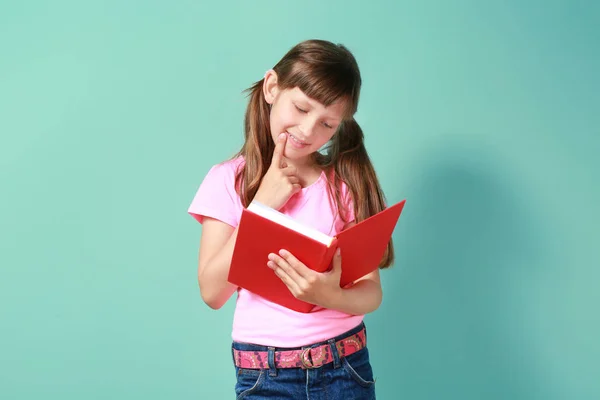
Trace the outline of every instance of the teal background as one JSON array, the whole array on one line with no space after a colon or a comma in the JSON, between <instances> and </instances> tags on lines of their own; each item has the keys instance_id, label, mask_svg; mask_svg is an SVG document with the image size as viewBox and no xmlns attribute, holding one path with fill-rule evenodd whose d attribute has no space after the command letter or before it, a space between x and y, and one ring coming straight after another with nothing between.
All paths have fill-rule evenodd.
<instances>
[{"instance_id":1,"label":"teal background","mask_svg":"<svg viewBox=\"0 0 600 400\"><path fill-rule=\"evenodd\" d=\"M365 130L368 148L389 201L408 200L395 235L397 265L383 273L384 304L366 319L380 399L599 399L600 337L599 171L599 3L576 1L401 1L272 1L206 2L157 0L141 2L104 1L2 2L0 6L0 268L0 396L4 399L233 399L234 376L229 351L233 300L217 312L201 302L195 276L201 226L187 215L187 208L208 168L233 154L242 143L242 121L246 100L240 92L260 78L293 44L310 37L345 43L356 55L365 81L357 118Z\"/></svg>"}]
</instances>

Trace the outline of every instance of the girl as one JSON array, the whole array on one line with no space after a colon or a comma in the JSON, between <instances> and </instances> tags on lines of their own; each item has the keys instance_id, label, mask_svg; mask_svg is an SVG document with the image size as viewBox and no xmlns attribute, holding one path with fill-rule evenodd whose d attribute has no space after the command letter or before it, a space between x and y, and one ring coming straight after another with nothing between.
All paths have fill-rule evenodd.
<instances>
[{"instance_id":1,"label":"girl","mask_svg":"<svg viewBox=\"0 0 600 400\"><path fill-rule=\"evenodd\" d=\"M320 40L310 40L296 45L260 80L249 89L250 99L245 118L245 143L235 157L212 167L200 186L188 211L203 226L199 252L198 279L202 298L212 309L218 309L237 291L232 333L232 356L237 379L236 389L237 399L375 399L373 374L369 359L363 316L377 309L383 297L378 270L365 276L348 287L340 288L339 283L344 249L338 249L331 270L324 273L314 272L284 249L269 255L265 262L297 298L316 305L311 313L300 313L282 307L228 282L227 278L242 210L254 199L332 236L385 208L384 197L363 142L363 133L353 117L357 109L361 84L359 68L351 52L343 46ZM391 265L394 257L391 240L379 267L385 268Z\"/></svg>"}]
</instances>

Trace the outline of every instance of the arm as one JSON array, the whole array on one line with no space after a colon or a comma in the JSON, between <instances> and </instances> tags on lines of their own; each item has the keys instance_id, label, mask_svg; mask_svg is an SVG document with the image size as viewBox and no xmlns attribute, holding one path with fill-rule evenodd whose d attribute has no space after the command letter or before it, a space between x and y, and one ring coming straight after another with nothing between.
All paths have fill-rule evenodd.
<instances>
[{"instance_id":1,"label":"arm","mask_svg":"<svg viewBox=\"0 0 600 400\"><path fill-rule=\"evenodd\" d=\"M326 306L326 308L334 309L349 314L358 315L362 315L370 313L376 310L380 305L382 301L382 290L379 273L379 269L354 282L352 286L342 289L334 295Z\"/></svg>"},{"instance_id":2,"label":"arm","mask_svg":"<svg viewBox=\"0 0 600 400\"><path fill-rule=\"evenodd\" d=\"M237 287L227 281L229 270L238 229L218 220L206 217L204 221L203 226L199 252L198 275L198 279L201 295L204 302L210 307L214 309L220 309L237 289Z\"/></svg>"},{"instance_id":3,"label":"arm","mask_svg":"<svg viewBox=\"0 0 600 400\"><path fill-rule=\"evenodd\" d=\"M382 291L379 270L376 270L371 273L359 279L347 288L343 288L331 301L330 308L350 314L357 315L363 315L375 311L381 304L383 295ZM345 230L357 224L353 221L346 225L342 230Z\"/></svg>"},{"instance_id":4,"label":"arm","mask_svg":"<svg viewBox=\"0 0 600 400\"><path fill-rule=\"evenodd\" d=\"M235 175L232 170L220 168L211 169L210 177L205 178L201 188L207 188L206 192L201 189L197 195L198 200L194 210L204 216L202 235L200 244L198 268L198 280L203 301L213 309L221 308L236 290L237 286L232 284L227 281L236 240L238 229L222 221L234 221L237 217L235 212L231 215L231 210L236 208L236 204L229 204L230 199L234 199L238 194L234 187ZM263 179L255 197L265 204L278 210L295 193L301 190L295 168L286 166L283 160L283 151L287 136L282 134L279 138L274 151L271 165ZM227 195L220 197L213 192L212 188L218 188L222 186L225 177ZM221 216L225 215L230 218L225 219L216 217L216 209ZM204 214L205 209L210 209L212 218ZM227 204L218 204L219 199Z\"/></svg>"}]
</instances>

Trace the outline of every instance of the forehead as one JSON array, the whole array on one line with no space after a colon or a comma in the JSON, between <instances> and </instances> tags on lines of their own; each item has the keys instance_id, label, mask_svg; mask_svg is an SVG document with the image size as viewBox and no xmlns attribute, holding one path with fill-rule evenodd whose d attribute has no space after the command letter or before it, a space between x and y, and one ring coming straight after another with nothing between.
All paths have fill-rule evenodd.
<instances>
[{"instance_id":1,"label":"forehead","mask_svg":"<svg viewBox=\"0 0 600 400\"><path fill-rule=\"evenodd\" d=\"M338 100L328 106L323 105L322 103L308 96L298 87L294 87L294 88L287 90L289 97L293 100L302 102L309 105L310 107L319 112L330 118L335 119L341 119L343 118L346 106L346 102L342 100Z\"/></svg>"}]
</instances>

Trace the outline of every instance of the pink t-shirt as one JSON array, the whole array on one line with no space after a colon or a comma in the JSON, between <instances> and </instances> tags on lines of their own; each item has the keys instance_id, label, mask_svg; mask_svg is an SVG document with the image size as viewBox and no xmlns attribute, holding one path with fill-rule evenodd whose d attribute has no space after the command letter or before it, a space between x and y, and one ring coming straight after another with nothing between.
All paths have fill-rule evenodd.
<instances>
[{"instance_id":1,"label":"pink t-shirt","mask_svg":"<svg viewBox=\"0 0 600 400\"><path fill-rule=\"evenodd\" d=\"M238 288L232 331L232 339L236 341L276 347L297 347L325 340L338 335L357 326L363 319L363 315L351 315L333 310L316 307L311 313L301 313L282 307L244 289ZM240 222L243 206L235 188L235 175L237 168L245 161L239 157L213 166L204 179L195 195L188 211L198 222L202 223L205 216L220 220L235 228ZM317 181L292 197L280 211L331 236L335 235L343 229L344 223L338 214L335 202L330 198L324 172ZM347 200L350 222L354 219L352 203L346 186L342 185L342 193Z\"/></svg>"}]
</instances>

